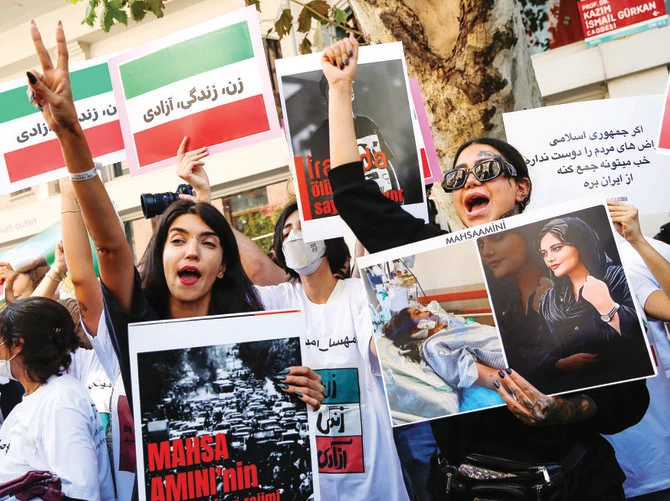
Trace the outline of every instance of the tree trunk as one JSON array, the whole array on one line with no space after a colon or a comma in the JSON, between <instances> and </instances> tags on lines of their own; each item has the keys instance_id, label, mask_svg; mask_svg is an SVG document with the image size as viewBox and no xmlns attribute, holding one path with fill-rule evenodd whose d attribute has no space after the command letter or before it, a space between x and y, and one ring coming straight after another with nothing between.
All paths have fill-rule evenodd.
<instances>
[{"instance_id":1,"label":"tree trunk","mask_svg":"<svg viewBox=\"0 0 670 501\"><path fill-rule=\"evenodd\" d=\"M538 107L543 105L533 70L519 8L515 0L348 0L367 40L371 43L403 41L410 77L418 78L425 99L437 150L443 170L450 168L457 148L463 142L471 138L482 136L504 138L502 112ZM452 229L459 226L457 217L450 217L454 222Z\"/></svg>"}]
</instances>

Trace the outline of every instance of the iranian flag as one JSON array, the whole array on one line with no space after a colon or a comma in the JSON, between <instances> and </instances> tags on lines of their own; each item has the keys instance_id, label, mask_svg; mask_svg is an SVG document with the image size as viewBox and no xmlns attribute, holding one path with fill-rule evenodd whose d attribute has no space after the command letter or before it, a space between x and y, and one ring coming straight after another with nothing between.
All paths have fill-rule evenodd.
<instances>
[{"instance_id":1,"label":"iranian flag","mask_svg":"<svg viewBox=\"0 0 670 501\"><path fill-rule=\"evenodd\" d=\"M131 175L163 167L174 165L177 150L184 136L190 136L189 149L195 149L205 145L213 153L280 136L280 132L267 64L265 59L256 10L252 6L187 29L123 54L110 60L110 68L120 110L120 115Z\"/></svg>"},{"instance_id":2,"label":"iranian flag","mask_svg":"<svg viewBox=\"0 0 670 501\"><path fill-rule=\"evenodd\" d=\"M65 163L58 140L47 125L40 112L28 100L26 79L20 79L3 85L0 89L0 193L8 193L58 179L66 174ZM119 120L108 68L106 61L98 59L75 65L71 71L71 85L78 117L95 159L105 165L125 160L125 153Z\"/></svg>"}]
</instances>

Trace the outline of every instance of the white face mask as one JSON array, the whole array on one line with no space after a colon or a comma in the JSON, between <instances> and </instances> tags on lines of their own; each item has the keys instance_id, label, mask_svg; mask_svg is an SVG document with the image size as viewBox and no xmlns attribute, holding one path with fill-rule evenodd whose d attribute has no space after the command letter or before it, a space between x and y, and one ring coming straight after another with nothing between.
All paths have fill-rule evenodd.
<instances>
[{"instance_id":1,"label":"white face mask","mask_svg":"<svg viewBox=\"0 0 670 501\"><path fill-rule=\"evenodd\" d=\"M320 265L326 250L325 242L321 240L307 243L303 241L302 231L297 229L292 229L283 243L282 247L287 267L293 270L300 275L308 276L314 273Z\"/></svg>"},{"instance_id":2,"label":"white face mask","mask_svg":"<svg viewBox=\"0 0 670 501\"><path fill-rule=\"evenodd\" d=\"M16 378L12 375L10 361L16 357L16 354L9 359L4 360L0 359L0 378L12 380L16 380ZM3 341L0 345L1 346L5 344Z\"/></svg>"}]
</instances>

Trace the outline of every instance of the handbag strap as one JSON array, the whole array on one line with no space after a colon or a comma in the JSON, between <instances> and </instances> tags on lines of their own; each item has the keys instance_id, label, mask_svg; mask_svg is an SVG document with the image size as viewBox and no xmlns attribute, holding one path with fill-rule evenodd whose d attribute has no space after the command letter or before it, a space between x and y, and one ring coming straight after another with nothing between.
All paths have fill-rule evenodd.
<instances>
[{"instance_id":1,"label":"handbag strap","mask_svg":"<svg viewBox=\"0 0 670 501\"><path fill-rule=\"evenodd\" d=\"M589 444L579 439L574 446L570 450L560 462L561 465L565 473L569 473L575 468L589 449Z\"/></svg>"}]
</instances>

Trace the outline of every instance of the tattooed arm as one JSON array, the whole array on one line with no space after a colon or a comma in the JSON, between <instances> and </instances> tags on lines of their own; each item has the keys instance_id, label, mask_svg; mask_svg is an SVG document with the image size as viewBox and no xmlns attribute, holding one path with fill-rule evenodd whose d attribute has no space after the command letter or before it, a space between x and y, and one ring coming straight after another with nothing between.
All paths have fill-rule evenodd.
<instances>
[{"instance_id":1,"label":"tattooed arm","mask_svg":"<svg viewBox=\"0 0 670 501\"><path fill-rule=\"evenodd\" d=\"M87 231L72 185L72 181L68 178L64 178L60 180L61 198L61 212L63 243L64 252L74 287L75 296L78 301L80 316L88 332L94 337L97 333L98 323L103 307L101 287L95 273L91 249ZM112 224L116 224L115 220Z\"/></svg>"}]
</instances>

